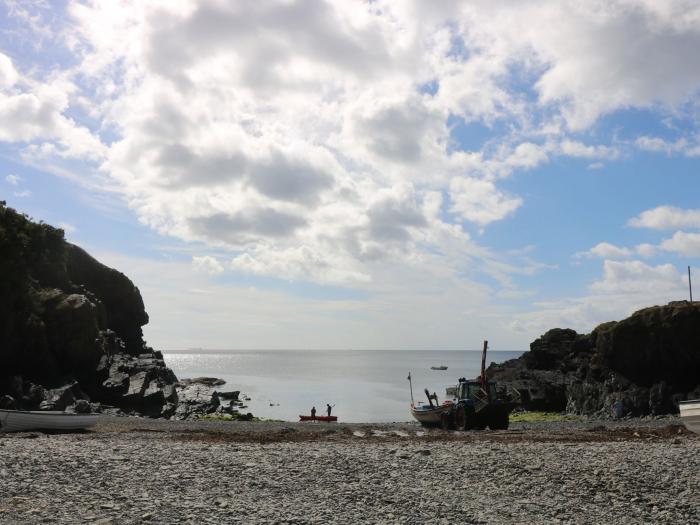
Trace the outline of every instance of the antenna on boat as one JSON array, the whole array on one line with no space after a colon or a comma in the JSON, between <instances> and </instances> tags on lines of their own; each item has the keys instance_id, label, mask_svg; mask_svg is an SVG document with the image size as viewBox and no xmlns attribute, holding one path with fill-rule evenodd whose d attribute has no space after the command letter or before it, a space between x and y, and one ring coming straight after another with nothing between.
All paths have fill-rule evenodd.
<instances>
[{"instance_id":1,"label":"antenna on boat","mask_svg":"<svg viewBox=\"0 0 700 525\"><path fill-rule=\"evenodd\" d=\"M414 400L413 396L412 385L411 375L410 370L407 378L409 382L411 397L411 401L412 405L414 404Z\"/></svg>"},{"instance_id":2,"label":"antenna on boat","mask_svg":"<svg viewBox=\"0 0 700 525\"><path fill-rule=\"evenodd\" d=\"M688 266L688 273L689 285L690 303L693 303L692 290L691 271L690 266Z\"/></svg>"}]
</instances>

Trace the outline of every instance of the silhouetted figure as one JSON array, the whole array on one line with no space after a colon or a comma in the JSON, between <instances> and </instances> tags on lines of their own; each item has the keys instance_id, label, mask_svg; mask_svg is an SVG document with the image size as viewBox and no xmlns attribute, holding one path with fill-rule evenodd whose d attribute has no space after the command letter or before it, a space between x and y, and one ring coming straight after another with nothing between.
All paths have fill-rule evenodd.
<instances>
[{"instance_id":1,"label":"silhouetted figure","mask_svg":"<svg viewBox=\"0 0 700 525\"><path fill-rule=\"evenodd\" d=\"M333 409L334 405L327 404L327 416L330 417L331 415L332 407Z\"/></svg>"},{"instance_id":2,"label":"silhouetted figure","mask_svg":"<svg viewBox=\"0 0 700 525\"><path fill-rule=\"evenodd\" d=\"M311 417L314 418L316 417L316 409L314 405L311 410Z\"/></svg>"}]
</instances>

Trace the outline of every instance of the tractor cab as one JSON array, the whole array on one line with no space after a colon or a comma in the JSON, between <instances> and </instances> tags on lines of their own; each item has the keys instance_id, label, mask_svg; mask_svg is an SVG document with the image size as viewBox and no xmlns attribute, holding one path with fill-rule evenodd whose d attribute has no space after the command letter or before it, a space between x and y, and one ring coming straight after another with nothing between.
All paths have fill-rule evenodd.
<instances>
[{"instance_id":1,"label":"tractor cab","mask_svg":"<svg viewBox=\"0 0 700 525\"><path fill-rule=\"evenodd\" d=\"M480 381L470 381L460 377L456 394L457 400L478 400L487 397L491 401L495 401L497 397L496 386L496 382L487 382L484 389Z\"/></svg>"}]
</instances>

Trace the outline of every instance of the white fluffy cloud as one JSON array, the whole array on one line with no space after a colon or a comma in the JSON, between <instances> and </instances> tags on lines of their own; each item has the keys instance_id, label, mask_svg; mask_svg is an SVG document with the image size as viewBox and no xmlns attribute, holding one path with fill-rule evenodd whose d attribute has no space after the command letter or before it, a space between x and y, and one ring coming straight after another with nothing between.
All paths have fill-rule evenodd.
<instances>
[{"instance_id":1,"label":"white fluffy cloud","mask_svg":"<svg viewBox=\"0 0 700 525\"><path fill-rule=\"evenodd\" d=\"M672 294L683 290L683 278L672 264L664 264L656 266L651 266L639 261L621 261L605 260L604 265L604 274L602 279L593 283L590 288L594 292L605 294L616 294L623 295L636 294L646 296L657 296L661 294L667 294L668 300L676 299Z\"/></svg>"},{"instance_id":2,"label":"white fluffy cloud","mask_svg":"<svg viewBox=\"0 0 700 525\"><path fill-rule=\"evenodd\" d=\"M687 295L687 280L672 264L649 265L637 260L619 261L605 260L603 264L603 275L591 284L587 294L576 298L543 302L535 304L536 310L518 316L510 325L512 329L525 331L531 333L541 333L552 327L571 327L583 333L591 331L599 323L623 318L631 314L635 310L655 304L665 304L671 301L685 299Z\"/></svg>"},{"instance_id":3,"label":"white fluffy cloud","mask_svg":"<svg viewBox=\"0 0 700 525\"><path fill-rule=\"evenodd\" d=\"M651 244L646 243L640 244L632 248L622 247L606 242L602 242L585 252L575 253L574 257L578 259L585 258L620 259L626 259L634 256L651 257L657 253L657 247Z\"/></svg>"},{"instance_id":4,"label":"white fluffy cloud","mask_svg":"<svg viewBox=\"0 0 700 525\"><path fill-rule=\"evenodd\" d=\"M661 248L667 251L678 253L690 257L700 257L700 233L691 233L680 231L678 231L669 239L662 241Z\"/></svg>"},{"instance_id":5,"label":"white fluffy cloud","mask_svg":"<svg viewBox=\"0 0 700 525\"><path fill-rule=\"evenodd\" d=\"M0 53L0 89L10 87L14 85L18 80L19 76L11 60L7 55Z\"/></svg>"},{"instance_id":6,"label":"white fluffy cloud","mask_svg":"<svg viewBox=\"0 0 700 525\"><path fill-rule=\"evenodd\" d=\"M634 252L628 248L623 247L619 247L610 243L602 242L591 248L588 252L584 252L581 254L577 254L577 256L597 257L610 259L630 257Z\"/></svg>"},{"instance_id":7,"label":"white fluffy cloud","mask_svg":"<svg viewBox=\"0 0 700 525\"><path fill-rule=\"evenodd\" d=\"M515 197L510 197L497 190L494 184L489 181L470 178L456 178L451 181L450 194L453 202L452 211L457 213L466 219L484 225L502 219L516 210L522 203L522 199Z\"/></svg>"},{"instance_id":8,"label":"white fluffy cloud","mask_svg":"<svg viewBox=\"0 0 700 525\"><path fill-rule=\"evenodd\" d=\"M689 228L700 228L700 209L683 209L671 206L661 206L642 212L640 215L629 220L628 224L634 227L655 229L659 230Z\"/></svg>"},{"instance_id":9,"label":"white fluffy cloud","mask_svg":"<svg viewBox=\"0 0 700 525\"><path fill-rule=\"evenodd\" d=\"M214 257L210 256L194 256L192 259L192 264L195 270L211 275L215 275L223 273L224 269L223 265Z\"/></svg>"}]
</instances>

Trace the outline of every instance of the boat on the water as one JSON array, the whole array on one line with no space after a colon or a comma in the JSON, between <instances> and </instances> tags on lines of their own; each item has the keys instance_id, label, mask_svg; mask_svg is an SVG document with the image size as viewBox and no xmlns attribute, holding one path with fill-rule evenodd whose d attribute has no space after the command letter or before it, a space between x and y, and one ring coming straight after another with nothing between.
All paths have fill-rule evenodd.
<instances>
[{"instance_id":1,"label":"boat on the water","mask_svg":"<svg viewBox=\"0 0 700 525\"><path fill-rule=\"evenodd\" d=\"M447 366L443 365L439 366L431 366L431 370L447 370L448 368Z\"/></svg>"},{"instance_id":2,"label":"boat on the water","mask_svg":"<svg viewBox=\"0 0 700 525\"><path fill-rule=\"evenodd\" d=\"M700 433L700 399L693 400L681 401L679 404L681 420L689 430L696 433Z\"/></svg>"},{"instance_id":3,"label":"boat on the water","mask_svg":"<svg viewBox=\"0 0 700 525\"><path fill-rule=\"evenodd\" d=\"M15 432L40 430L64 431L85 429L94 426L97 422L99 416L96 414L80 414L68 413L60 411L30 411L10 410L0 409L0 431L5 432Z\"/></svg>"},{"instance_id":4,"label":"boat on the water","mask_svg":"<svg viewBox=\"0 0 700 525\"><path fill-rule=\"evenodd\" d=\"M312 421L333 422L337 422L338 417L336 416L315 416L303 415L299 415L300 421Z\"/></svg>"}]
</instances>

